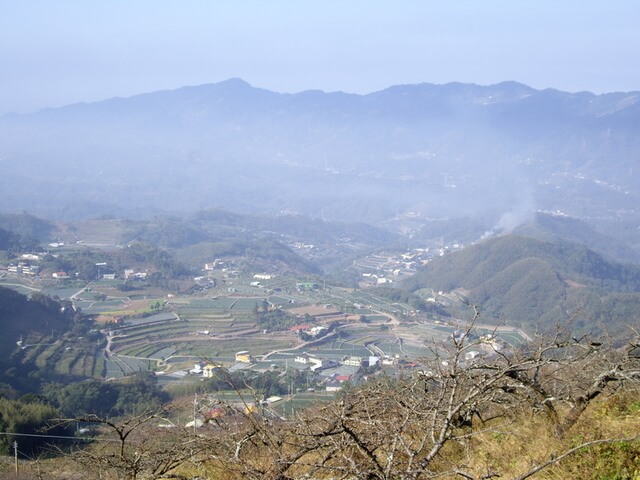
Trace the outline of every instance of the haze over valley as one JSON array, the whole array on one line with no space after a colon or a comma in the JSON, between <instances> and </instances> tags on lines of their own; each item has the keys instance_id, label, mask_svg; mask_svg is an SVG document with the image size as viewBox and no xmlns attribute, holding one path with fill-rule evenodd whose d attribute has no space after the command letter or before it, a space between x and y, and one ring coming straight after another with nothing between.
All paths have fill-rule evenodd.
<instances>
[{"instance_id":1,"label":"haze over valley","mask_svg":"<svg viewBox=\"0 0 640 480\"><path fill-rule=\"evenodd\" d=\"M640 116L638 93L593 94L538 90L511 81L489 86L454 83L442 85L424 84L397 86L366 95L310 91L286 95L254 87L235 78L223 82L40 111L29 115L6 115L0 118L0 163L4 212L24 210L48 218L78 219L105 214L136 217L162 213L186 213L214 207L244 213L278 214L288 213L339 221L362 221L379 225L407 218L477 217L501 231L507 231L528 220L536 210L565 214L598 225L613 221L631 223L637 220L638 174L634 169L638 151Z\"/></svg>"}]
</instances>

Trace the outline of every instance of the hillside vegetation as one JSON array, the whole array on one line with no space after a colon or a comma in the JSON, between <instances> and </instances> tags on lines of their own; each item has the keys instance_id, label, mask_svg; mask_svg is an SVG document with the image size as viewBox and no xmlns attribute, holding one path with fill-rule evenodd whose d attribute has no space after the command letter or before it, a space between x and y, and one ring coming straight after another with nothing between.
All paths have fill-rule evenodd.
<instances>
[{"instance_id":1,"label":"hillside vegetation","mask_svg":"<svg viewBox=\"0 0 640 480\"><path fill-rule=\"evenodd\" d=\"M54 228L51 222L36 217L23 212L19 214L6 214L0 213L0 227L28 239L35 239L41 241L47 239Z\"/></svg>"},{"instance_id":2,"label":"hillside vegetation","mask_svg":"<svg viewBox=\"0 0 640 480\"><path fill-rule=\"evenodd\" d=\"M513 235L491 239L444 257L437 258L420 270L416 275L405 282L405 286L412 291L428 288L446 291L459 290L470 302L479 306L485 319L497 319L522 326L531 331L537 328L546 328L575 315L574 326L579 331L607 328L611 332L621 332L625 326L637 324L640 301L640 268L611 262L587 248L564 242L549 242Z\"/></svg>"},{"instance_id":3,"label":"hillside vegetation","mask_svg":"<svg viewBox=\"0 0 640 480\"><path fill-rule=\"evenodd\" d=\"M38 247L38 242L32 239L26 238L21 235L0 227L0 251L6 251L10 253L24 251L29 251Z\"/></svg>"},{"instance_id":4,"label":"hillside vegetation","mask_svg":"<svg viewBox=\"0 0 640 480\"><path fill-rule=\"evenodd\" d=\"M38 370L36 366L16 360L13 356L21 356L24 352L23 347L53 343L64 333L72 328L76 315L69 302L60 303L42 294L35 292L28 298L10 289L0 287L0 326L2 330L0 337L0 384L5 383L24 391L32 391L37 387L39 375L29 377L29 372Z\"/></svg>"},{"instance_id":5,"label":"hillside vegetation","mask_svg":"<svg viewBox=\"0 0 640 480\"><path fill-rule=\"evenodd\" d=\"M0 214L0 251L7 251L8 253L19 252L27 252L37 249L39 242L47 238L47 237L54 227L48 222L25 213L19 214Z\"/></svg>"},{"instance_id":6,"label":"hillside vegetation","mask_svg":"<svg viewBox=\"0 0 640 480\"><path fill-rule=\"evenodd\" d=\"M613 221L603 222L598 228L582 220L573 217L552 215L537 213L531 222L526 223L516 228L513 233L522 236L535 238L547 242L554 242L561 241L583 245L607 258L624 263L640 263L640 252L637 248L640 233L632 231L638 229L623 225Z\"/></svg>"},{"instance_id":7,"label":"hillside vegetation","mask_svg":"<svg viewBox=\"0 0 640 480\"><path fill-rule=\"evenodd\" d=\"M251 265L251 269L278 270L305 273L318 273L356 251L367 250L377 246L399 243L402 237L385 230L360 223L332 222L295 215L285 215L273 216L242 214L219 210L205 210L183 218L169 217L157 217L149 221L128 221L121 235L122 243L139 241L175 250L177 256L192 267L197 267L216 258L227 256L243 259L241 263ZM288 245L296 242L313 245L317 261L313 262L303 258Z\"/></svg>"}]
</instances>

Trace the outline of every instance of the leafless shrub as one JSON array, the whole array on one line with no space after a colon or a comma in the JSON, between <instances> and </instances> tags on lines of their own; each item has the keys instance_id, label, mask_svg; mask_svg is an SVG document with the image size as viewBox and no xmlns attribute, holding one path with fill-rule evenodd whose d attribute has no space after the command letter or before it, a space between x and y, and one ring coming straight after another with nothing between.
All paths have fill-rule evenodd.
<instances>
[{"instance_id":1,"label":"leafless shrub","mask_svg":"<svg viewBox=\"0 0 640 480\"><path fill-rule=\"evenodd\" d=\"M560 446L551 455L522 468L515 478L523 480L565 459L582 448L608 442L637 440L638 437L616 438L610 436L586 439L577 445L562 442L594 400L640 382L640 342L635 331L624 348L614 348L610 339L574 338L569 331L560 327L550 336L539 336L520 348L509 347L492 335L477 336L475 328L477 310L472 321L449 341L431 346L432 355L422 361L420 369L401 379L378 377L350 391L338 400L314 406L285 421L272 412L254 395L254 401L242 400L234 406L221 401L226 413L210 420L209 427L198 432L180 428L161 431L150 426L160 415L153 411L117 424L106 419L84 418L103 425L115 441L73 454L83 466L100 472L100 478L182 478L179 469L190 463L219 477L282 480L291 478L396 479L448 478L487 479L500 476L502 472L496 468L472 465L474 446L488 435L510 435L518 419L525 415L540 417ZM220 375L229 375L221 368Z\"/></svg>"}]
</instances>

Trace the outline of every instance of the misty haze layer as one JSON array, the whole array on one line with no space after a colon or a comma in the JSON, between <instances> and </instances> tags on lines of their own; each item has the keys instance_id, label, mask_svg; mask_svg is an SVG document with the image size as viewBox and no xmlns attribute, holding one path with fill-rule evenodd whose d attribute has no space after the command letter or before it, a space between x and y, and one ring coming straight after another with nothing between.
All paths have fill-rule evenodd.
<instances>
[{"instance_id":1,"label":"misty haze layer","mask_svg":"<svg viewBox=\"0 0 640 480\"><path fill-rule=\"evenodd\" d=\"M224 82L47 110L32 115L8 115L0 118L0 185L3 211L26 211L47 217L70 218L108 214L132 216L164 211L181 212L217 207L241 212L274 213L286 212L347 221L357 220L380 224L397 217L439 218L472 215L489 217L497 230L512 229L538 210L561 211L580 218L612 219L633 216L639 201L640 183L636 167L640 145L640 107L638 93L595 94L537 90L512 82L488 86L462 84L397 86L366 95L309 91L296 94L280 94L252 87L238 78Z\"/></svg>"}]
</instances>

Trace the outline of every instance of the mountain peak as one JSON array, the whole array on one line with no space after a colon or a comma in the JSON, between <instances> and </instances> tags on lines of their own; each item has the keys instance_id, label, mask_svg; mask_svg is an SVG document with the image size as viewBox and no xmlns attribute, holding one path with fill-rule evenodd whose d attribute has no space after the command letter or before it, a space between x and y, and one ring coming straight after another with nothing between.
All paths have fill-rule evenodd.
<instances>
[{"instance_id":1,"label":"mountain peak","mask_svg":"<svg viewBox=\"0 0 640 480\"><path fill-rule=\"evenodd\" d=\"M254 88L249 83L238 77L232 77L228 79L217 83L215 85L230 87L239 88Z\"/></svg>"}]
</instances>

